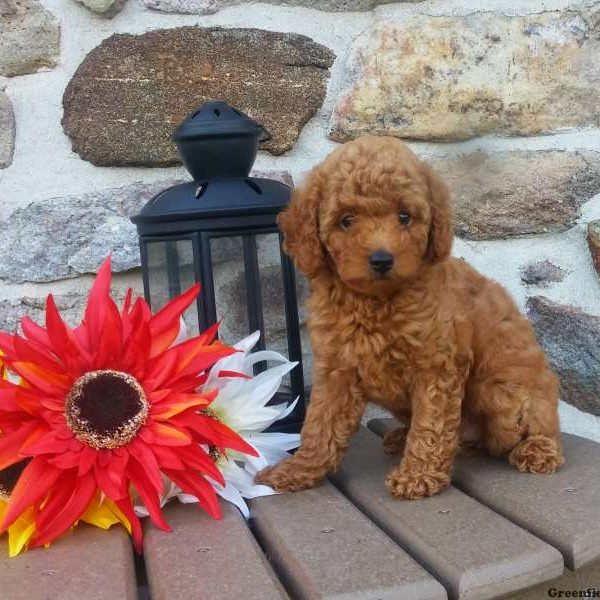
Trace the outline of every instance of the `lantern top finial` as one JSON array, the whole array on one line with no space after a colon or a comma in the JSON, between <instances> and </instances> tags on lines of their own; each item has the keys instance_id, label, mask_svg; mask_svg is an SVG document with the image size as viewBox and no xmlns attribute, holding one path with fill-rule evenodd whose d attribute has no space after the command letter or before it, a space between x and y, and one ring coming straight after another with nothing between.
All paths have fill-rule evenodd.
<instances>
[{"instance_id":1,"label":"lantern top finial","mask_svg":"<svg viewBox=\"0 0 600 600\"><path fill-rule=\"evenodd\" d=\"M222 101L213 101L205 103L189 115L175 130L172 137L185 165L196 181L226 177L244 177L248 175L255 159L259 143L270 139L270 135L264 127L239 110Z\"/></svg>"},{"instance_id":2,"label":"lantern top finial","mask_svg":"<svg viewBox=\"0 0 600 600\"><path fill-rule=\"evenodd\" d=\"M263 126L241 111L222 101L211 101L205 103L189 115L178 127L174 132L172 137L175 142L207 135L227 135L243 133L259 137L261 142L266 140L270 135Z\"/></svg>"},{"instance_id":3,"label":"lantern top finial","mask_svg":"<svg viewBox=\"0 0 600 600\"><path fill-rule=\"evenodd\" d=\"M240 111L220 100L206 103L188 116L174 132L173 137L184 163L194 180L170 187L152 198L132 220L137 226L140 235L188 235L193 232L237 230L245 228L273 230L276 216L289 202L291 187L279 181L249 176L260 142L268 132L262 126Z\"/></svg>"}]
</instances>

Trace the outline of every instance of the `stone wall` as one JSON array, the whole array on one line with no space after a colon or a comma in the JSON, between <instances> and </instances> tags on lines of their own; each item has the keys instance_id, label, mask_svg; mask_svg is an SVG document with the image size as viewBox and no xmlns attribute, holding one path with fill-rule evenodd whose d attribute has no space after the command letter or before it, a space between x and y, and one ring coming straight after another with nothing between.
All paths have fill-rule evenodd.
<instances>
[{"instance_id":1,"label":"stone wall","mask_svg":"<svg viewBox=\"0 0 600 600\"><path fill-rule=\"evenodd\" d=\"M141 289L135 231L127 218L158 190L186 176L169 141L169 132L186 114L206 99L219 98L229 101L265 124L273 135L257 159L256 168L300 181L309 168L342 142L367 132L403 137L445 177L455 194L457 239L454 252L506 286L530 317L563 384L561 411L564 429L600 440L600 283L595 268L600 272L600 115L597 93L600 82L600 2L559 0L432 0L397 2L386 0L274 0L270 5L238 0L3 0L0 4L0 329L13 329L24 313L41 320L44 296L51 290L70 322L77 320L93 273L106 253L113 252L117 296L129 286ZM218 266L225 332L233 338L243 333L242 289L237 250L234 244L222 248ZM260 242L271 334L269 347L283 347L275 248L266 240Z\"/></svg>"}]
</instances>

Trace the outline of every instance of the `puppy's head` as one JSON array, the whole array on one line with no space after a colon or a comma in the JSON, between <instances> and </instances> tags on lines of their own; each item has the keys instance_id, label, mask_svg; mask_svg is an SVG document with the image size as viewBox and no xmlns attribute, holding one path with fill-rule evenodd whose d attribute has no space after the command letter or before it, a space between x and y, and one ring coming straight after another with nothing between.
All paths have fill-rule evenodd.
<instances>
[{"instance_id":1,"label":"puppy's head","mask_svg":"<svg viewBox=\"0 0 600 600\"><path fill-rule=\"evenodd\" d=\"M279 216L279 224L284 234L286 251L293 257L300 271L310 278L329 272L354 290L369 295L391 294L404 283L417 275L422 266L445 260L450 254L452 242L452 218L449 191L443 182L397 138L366 136L341 146L310 173L305 184L294 193L290 206Z\"/></svg>"}]
</instances>

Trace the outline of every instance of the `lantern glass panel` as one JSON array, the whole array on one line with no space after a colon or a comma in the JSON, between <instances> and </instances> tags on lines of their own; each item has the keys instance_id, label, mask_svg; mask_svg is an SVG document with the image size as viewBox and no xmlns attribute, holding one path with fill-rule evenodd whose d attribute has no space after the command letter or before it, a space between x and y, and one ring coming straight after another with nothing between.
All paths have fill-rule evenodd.
<instances>
[{"instance_id":1,"label":"lantern glass panel","mask_svg":"<svg viewBox=\"0 0 600 600\"><path fill-rule=\"evenodd\" d=\"M188 239L148 242L146 246L150 300L151 305L154 312L159 310L173 298L192 287L195 282L194 257L193 242ZM186 312L183 317L187 328L188 335L193 336L199 334L199 328L197 307L194 303Z\"/></svg>"},{"instance_id":2,"label":"lantern glass panel","mask_svg":"<svg viewBox=\"0 0 600 600\"><path fill-rule=\"evenodd\" d=\"M264 316L264 345L270 350L276 351L289 358L284 289L281 262L281 255L278 232L270 234L262 234L257 236L257 255L260 266L259 277L262 302L262 308ZM290 390L290 379L288 374L283 381L284 389Z\"/></svg>"},{"instance_id":3,"label":"lantern glass panel","mask_svg":"<svg viewBox=\"0 0 600 600\"><path fill-rule=\"evenodd\" d=\"M247 300L247 295L244 266L243 242L242 235L232 237L213 237L210 242L217 319L220 320L219 336L222 341L229 344L234 344L249 334L250 328L246 304Z\"/></svg>"}]
</instances>

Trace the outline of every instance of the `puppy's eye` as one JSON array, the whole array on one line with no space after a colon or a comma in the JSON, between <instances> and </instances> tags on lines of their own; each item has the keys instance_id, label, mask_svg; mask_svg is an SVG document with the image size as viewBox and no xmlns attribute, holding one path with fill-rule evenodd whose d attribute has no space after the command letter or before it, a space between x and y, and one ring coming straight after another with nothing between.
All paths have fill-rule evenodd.
<instances>
[{"instance_id":1,"label":"puppy's eye","mask_svg":"<svg viewBox=\"0 0 600 600\"><path fill-rule=\"evenodd\" d=\"M350 228L352 224L354 219L354 215L345 215L341 218L340 222L340 226L342 229L346 229Z\"/></svg>"},{"instance_id":2,"label":"puppy's eye","mask_svg":"<svg viewBox=\"0 0 600 600\"><path fill-rule=\"evenodd\" d=\"M411 215L406 211L399 211L398 216L399 222L403 225L408 225L411 221Z\"/></svg>"}]
</instances>

